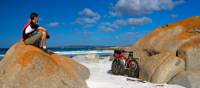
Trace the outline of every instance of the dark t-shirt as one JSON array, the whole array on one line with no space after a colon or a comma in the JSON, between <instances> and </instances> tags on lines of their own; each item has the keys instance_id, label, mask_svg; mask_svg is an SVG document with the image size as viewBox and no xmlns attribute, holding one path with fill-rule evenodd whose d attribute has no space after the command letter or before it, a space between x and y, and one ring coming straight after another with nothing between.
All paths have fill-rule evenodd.
<instances>
[{"instance_id":1,"label":"dark t-shirt","mask_svg":"<svg viewBox=\"0 0 200 88\"><path fill-rule=\"evenodd\" d=\"M35 29L35 30L40 26L38 24L34 24L32 21L30 24L31 28Z\"/></svg>"}]
</instances>

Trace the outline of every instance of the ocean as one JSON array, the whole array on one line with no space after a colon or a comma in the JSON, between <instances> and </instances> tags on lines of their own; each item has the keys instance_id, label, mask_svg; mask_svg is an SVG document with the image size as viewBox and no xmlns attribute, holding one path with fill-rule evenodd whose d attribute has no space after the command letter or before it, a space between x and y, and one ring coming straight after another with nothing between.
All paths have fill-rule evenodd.
<instances>
[{"instance_id":1,"label":"ocean","mask_svg":"<svg viewBox=\"0 0 200 88\"><path fill-rule=\"evenodd\" d=\"M106 56L111 55L113 54L113 50L99 49L97 49L93 47L73 47L69 48L47 48L50 50L60 55L69 56L83 55L90 54L96 54L102 56ZM5 54L8 49L9 48L0 48L0 59L4 57Z\"/></svg>"}]
</instances>

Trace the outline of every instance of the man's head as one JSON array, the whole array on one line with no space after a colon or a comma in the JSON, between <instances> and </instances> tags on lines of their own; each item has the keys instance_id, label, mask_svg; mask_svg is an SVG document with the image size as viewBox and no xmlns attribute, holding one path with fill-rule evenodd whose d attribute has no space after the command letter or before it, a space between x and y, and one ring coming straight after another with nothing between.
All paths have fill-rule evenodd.
<instances>
[{"instance_id":1,"label":"man's head","mask_svg":"<svg viewBox=\"0 0 200 88\"><path fill-rule=\"evenodd\" d=\"M39 18L37 13L33 12L32 14L31 12L30 18L33 23L35 23L39 22Z\"/></svg>"}]
</instances>

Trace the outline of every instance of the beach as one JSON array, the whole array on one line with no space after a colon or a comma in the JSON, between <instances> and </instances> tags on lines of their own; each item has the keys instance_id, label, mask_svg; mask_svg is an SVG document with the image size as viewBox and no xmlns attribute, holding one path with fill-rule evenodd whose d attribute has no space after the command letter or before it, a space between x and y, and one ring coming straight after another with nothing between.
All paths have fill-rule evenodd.
<instances>
[{"instance_id":1,"label":"beach","mask_svg":"<svg viewBox=\"0 0 200 88\"><path fill-rule=\"evenodd\" d=\"M109 72L111 68L112 61L108 60L111 58L109 56L103 57L100 56L95 54L90 54L86 55L81 55L73 57L73 59L79 62L84 65L88 68L89 68L90 72L90 77L87 81L88 87L91 88L186 88L178 85L164 84L151 83L149 82L142 81L136 78L132 78L124 76L114 75L113 74Z\"/></svg>"}]
</instances>

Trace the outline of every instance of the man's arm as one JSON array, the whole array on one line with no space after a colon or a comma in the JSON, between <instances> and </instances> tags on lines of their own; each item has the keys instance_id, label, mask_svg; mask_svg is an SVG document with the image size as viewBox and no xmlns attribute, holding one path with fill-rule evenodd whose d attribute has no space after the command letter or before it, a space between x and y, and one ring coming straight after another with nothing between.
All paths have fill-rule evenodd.
<instances>
[{"instance_id":1,"label":"man's arm","mask_svg":"<svg viewBox=\"0 0 200 88\"><path fill-rule=\"evenodd\" d=\"M40 31L47 32L47 30L43 27L38 27L37 30Z\"/></svg>"}]
</instances>

